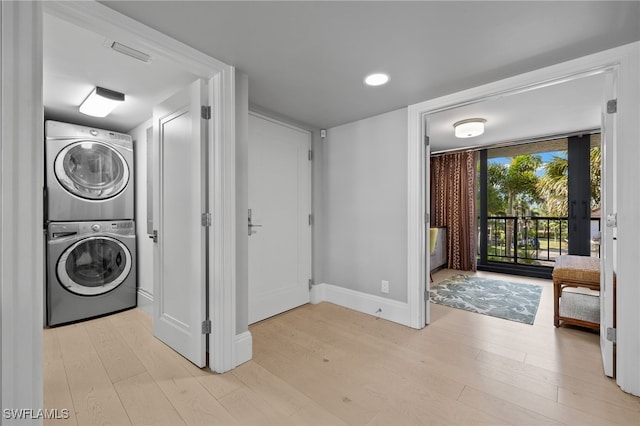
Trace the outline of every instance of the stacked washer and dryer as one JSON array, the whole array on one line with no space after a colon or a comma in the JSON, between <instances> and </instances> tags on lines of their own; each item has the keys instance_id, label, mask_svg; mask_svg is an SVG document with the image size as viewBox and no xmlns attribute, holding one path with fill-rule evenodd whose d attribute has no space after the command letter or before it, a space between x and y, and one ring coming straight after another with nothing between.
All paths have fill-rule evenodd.
<instances>
[{"instance_id":1,"label":"stacked washer and dryer","mask_svg":"<svg viewBox=\"0 0 640 426\"><path fill-rule=\"evenodd\" d=\"M47 242L46 322L49 327L116 312L136 306L136 252L134 208L133 138L125 134L48 120L45 125L46 174L45 207L45 219Z\"/></svg>"}]
</instances>

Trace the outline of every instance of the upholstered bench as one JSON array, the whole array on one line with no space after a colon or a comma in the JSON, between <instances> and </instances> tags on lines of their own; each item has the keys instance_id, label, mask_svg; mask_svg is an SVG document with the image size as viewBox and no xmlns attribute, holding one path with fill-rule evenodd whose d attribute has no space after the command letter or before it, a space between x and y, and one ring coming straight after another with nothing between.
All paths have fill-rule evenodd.
<instances>
[{"instance_id":1,"label":"upholstered bench","mask_svg":"<svg viewBox=\"0 0 640 426\"><path fill-rule=\"evenodd\" d=\"M586 256L564 255L557 257L552 275L554 287L554 326L559 327L561 323L581 326L599 330L599 306L600 274L600 259Z\"/></svg>"}]
</instances>

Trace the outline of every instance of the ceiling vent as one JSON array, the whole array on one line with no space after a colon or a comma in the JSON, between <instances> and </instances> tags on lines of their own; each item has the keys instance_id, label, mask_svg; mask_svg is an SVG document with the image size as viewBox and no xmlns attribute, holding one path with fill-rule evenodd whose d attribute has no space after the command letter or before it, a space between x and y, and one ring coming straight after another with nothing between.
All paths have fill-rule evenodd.
<instances>
[{"instance_id":1,"label":"ceiling vent","mask_svg":"<svg viewBox=\"0 0 640 426\"><path fill-rule=\"evenodd\" d=\"M141 61L147 63L151 61L151 56L145 53L125 45L117 42L111 42L109 46L112 49L118 52L136 59Z\"/></svg>"}]
</instances>

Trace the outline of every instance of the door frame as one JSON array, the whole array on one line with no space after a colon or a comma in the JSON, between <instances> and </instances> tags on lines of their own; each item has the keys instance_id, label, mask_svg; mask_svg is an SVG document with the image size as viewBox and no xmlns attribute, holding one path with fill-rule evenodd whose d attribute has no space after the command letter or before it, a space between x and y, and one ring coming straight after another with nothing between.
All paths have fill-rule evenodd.
<instances>
[{"instance_id":1,"label":"door frame","mask_svg":"<svg viewBox=\"0 0 640 426\"><path fill-rule=\"evenodd\" d=\"M45 267L44 263L45 241L43 230L44 143L33 143L43 140L44 130L42 100L42 2L0 2L0 156L0 342L1 380L0 397L2 408L43 408L43 359L42 355L44 314L43 304ZM23 259L30 259L36 267L25 267Z\"/></svg>"},{"instance_id":2,"label":"door frame","mask_svg":"<svg viewBox=\"0 0 640 426\"><path fill-rule=\"evenodd\" d=\"M502 96L530 90L574 78L608 70L617 70L618 76L617 96L618 104L614 130L619 141L637 141L640 137L640 125L637 118L640 114L640 84L637 78L640 67L640 41L630 44L541 69L410 106L408 112L408 297L411 328L422 328L429 320L424 301L425 281L425 242L421 236L425 235L425 198L429 198L429 188L423 187L425 169L422 165L423 147L423 137L428 130L423 125L425 116L435 112ZM632 143L616 145L617 157L615 167L610 173L615 174L618 209L618 228L623 228L624 232L618 232L617 269L617 343L617 382L623 390L640 395L640 368L637 364L637 352L640 348L640 335L633 332L636 324L640 323L640 314L635 307L640 301L640 287L626 284L634 282L634 267L638 260L634 258L640 238L640 232L633 217L640 208L640 196L634 187L640 176L637 166L640 150Z\"/></svg>"},{"instance_id":3,"label":"door frame","mask_svg":"<svg viewBox=\"0 0 640 426\"><path fill-rule=\"evenodd\" d=\"M242 354L236 354L235 225L235 69L111 9L96 2L1 2L0 7L1 32L0 49L6 62L1 62L0 115L2 129L0 140L2 168L0 178L0 231L3 235L0 250L0 287L2 298L0 350L2 385L0 396L3 407L42 407L43 389L42 360L44 270L43 199L42 195L44 154L44 144L33 143L43 138L42 67L42 37L43 13L50 13L67 21L104 34L117 34L119 39L131 41L155 54L177 61L196 75L214 79L211 128L214 142L209 159L212 163L211 210L213 214L213 232L220 237L211 242L209 264L214 272L210 289L210 305L212 309L212 333L210 340L211 368L217 372L229 371L243 361ZM31 258L43 268L24 268L20 259ZM12 105L11 109L2 109L1 105ZM17 281L25 284L16 287Z\"/></svg>"}]
</instances>

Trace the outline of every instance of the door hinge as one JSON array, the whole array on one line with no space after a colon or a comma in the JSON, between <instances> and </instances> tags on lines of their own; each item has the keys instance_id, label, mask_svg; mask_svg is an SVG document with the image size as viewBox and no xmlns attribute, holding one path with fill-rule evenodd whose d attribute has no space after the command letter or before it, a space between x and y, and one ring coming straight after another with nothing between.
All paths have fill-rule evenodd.
<instances>
[{"instance_id":1,"label":"door hinge","mask_svg":"<svg viewBox=\"0 0 640 426\"><path fill-rule=\"evenodd\" d=\"M204 119L211 119L211 106L201 106L201 117Z\"/></svg>"},{"instance_id":2,"label":"door hinge","mask_svg":"<svg viewBox=\"0 0 640 426\"><path fill-rule=\"evenodd\" d=\"M424 220L425 220L425 224L429 223L430 221L430 213L425 213Z\"/></svg>"},{"instance_id":3,"label":"door hinge","mask_svg":"<svg viewBox=\"0 0 640 426\"><path fill-rule=\"evenodd\" d=\"M424 138L424 143L425 147L428 146L429 146L430 142L429 136L425 135Z\"/></svg>"},{"instance_id":4,"label":"door hinge","mask_svg":"<svg viewBox=\"0 0 640 426\"><path fill-rule=\"evenodd\" d=\"M617 337L616 328L608 327L606 330L606 336L607 340L612 341L610 342L616 343L617 339Z\"/></svg>"},{"instance_id":5,"label":"door hinge","mask_svg":"<svg viewBox=\"0 0 640 426\"><path fill-rule=\"evenodd\" d=\"M210 320L206 320L202 322L202 334L211 334L211 330L212 324Z\"/></svg>"},{"instance_id":6,"label":"door hinge","mask_svg":"<svg viewBox=\"0 0 640 426\"><path fill-rule=\"evenodd\" d=\"M212 218L211 213L202 213L201 218L201 223L203 227L210 227L212 223Z\"/></svg>"},{"instance_id":7,"label":"door hinge","mask_svg":"<svg viewBox=\"0 0 640 426\"><path fill-rule=\"evenodd\" d=\"M314 282L312 278L311 277L308 281L309 290L311 290L313 285L314 285Z\"/></svg>"},{"instance_id":8,"label":"door hinge","mask_svg":"<svg viewBox=\"0 0 640 426\"><path fill-rule=\"evenodd\" d=\"M157 230L153 230L153 233L150 235L148 235L150 239L152 239L154 243L157 243L158 241L158 232Z\"/></svg>"},{"instance_id":9,"label":"door hinge","mask_svg":"<svg viewBox=\"0 0 640 426\"><path fill-rule=\"evenodd\" d=\"M308 160L311 161L313 160L313 152L314 151L310 150L308 152Z\"/></svg>"},{"instance_id":10,"label":"door hinge","mask_svg":"<svg viewBox=\"0 0 640 426\"><path fill-rule=\"evenodd\" d=\"M310 214L308 216L308 222L309 226L312 226L313 224L313 216L314 215Z\"/></svg>"},{"instance_id":11,"label":"door hinge","mask_svg":"<svg viewBox=\"0 0 640 426\"><path fill-rule=\"evenodd\" d=\"M617 113L617 99L613 99L608 101L607 102L607 113L611 114L616 113Z\"/></svg>"},{"instance_id":12,"label":"door hinge","mask_svg":"<svg viewBox=\"0 0 640 426\"><path fill-rule=\"evenodd\" d=\"M429 301L429 292L428 288L425 288L424 295L424 300L425 302Z\"/></svg>"}]
</instances>

